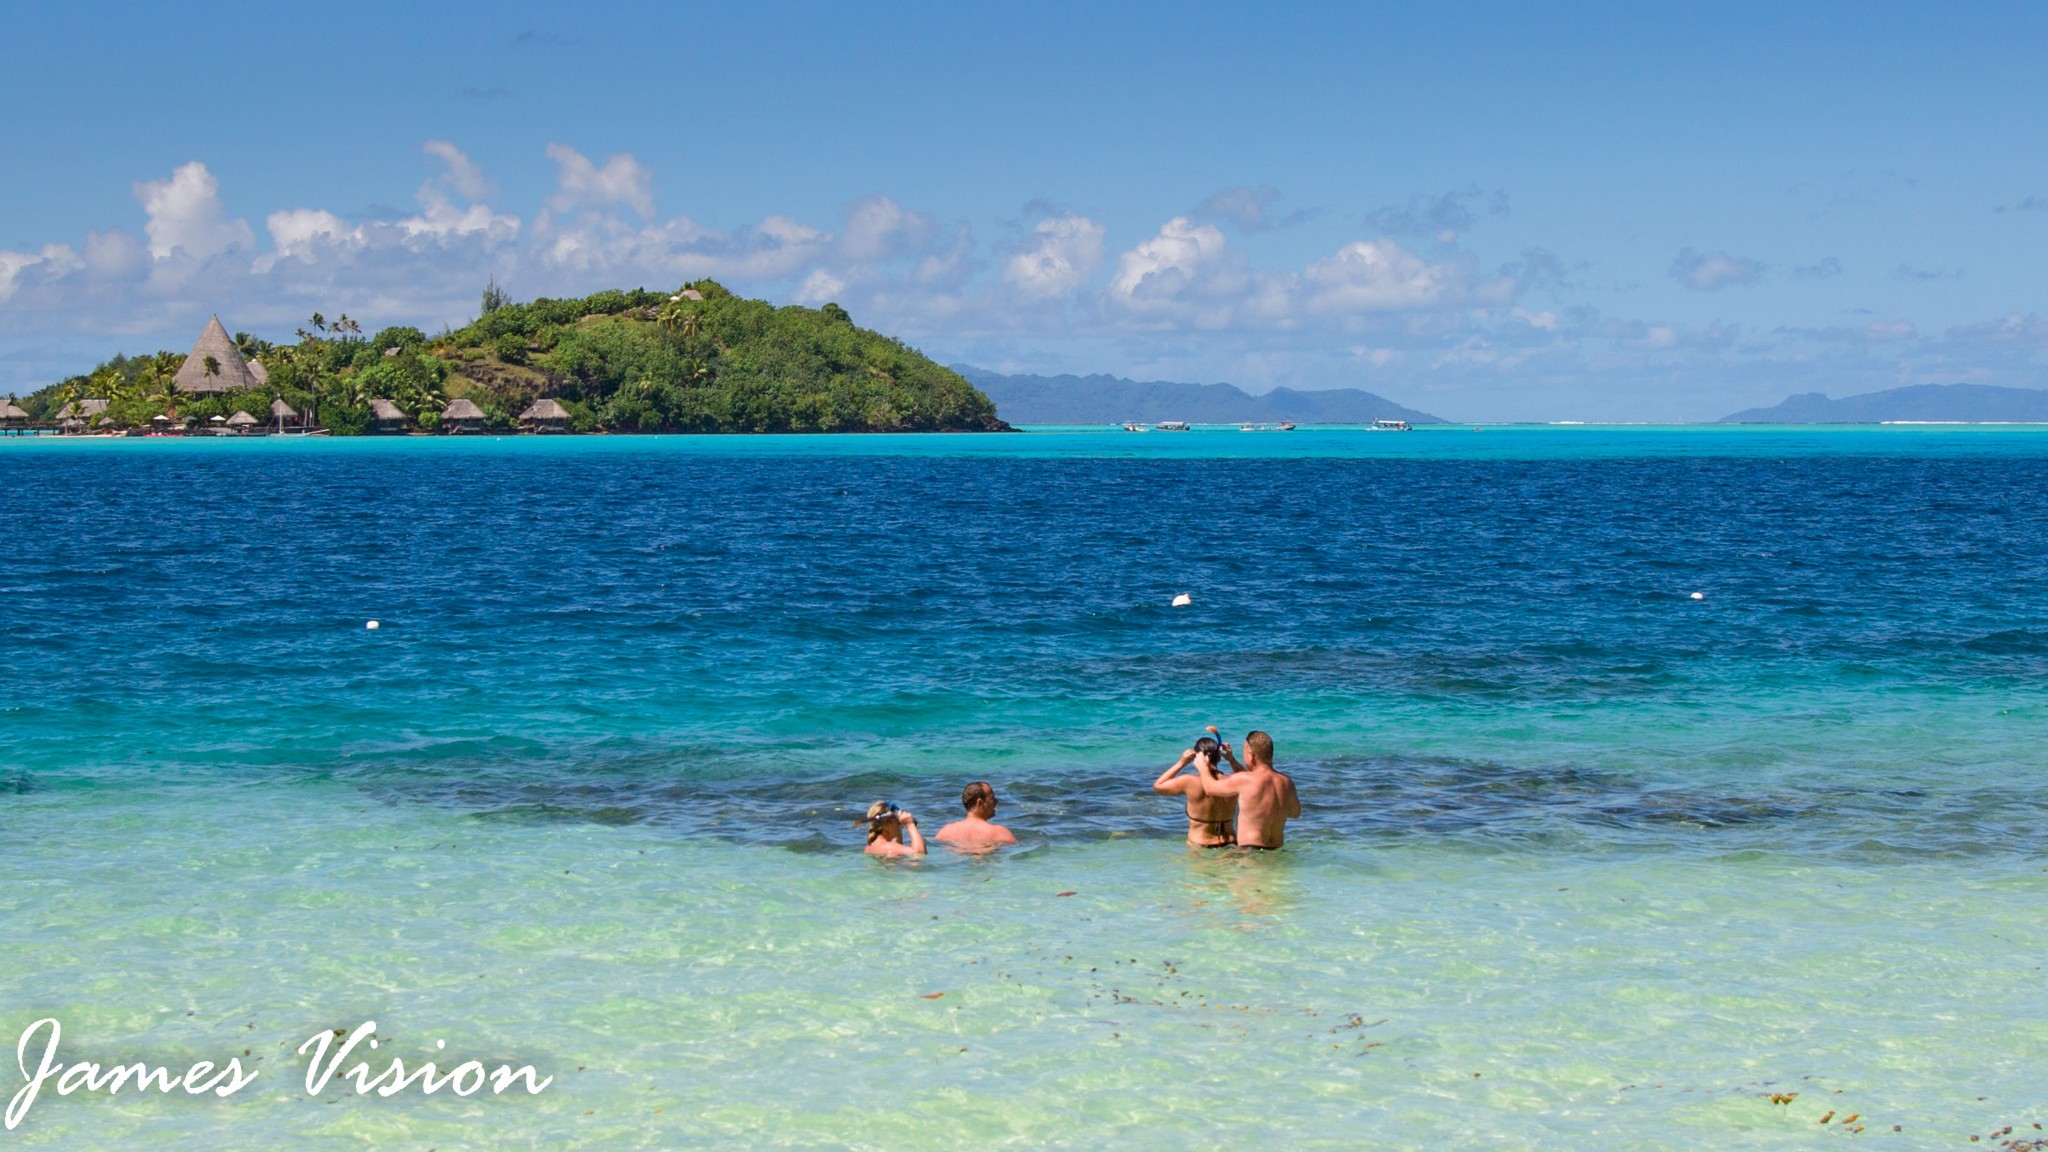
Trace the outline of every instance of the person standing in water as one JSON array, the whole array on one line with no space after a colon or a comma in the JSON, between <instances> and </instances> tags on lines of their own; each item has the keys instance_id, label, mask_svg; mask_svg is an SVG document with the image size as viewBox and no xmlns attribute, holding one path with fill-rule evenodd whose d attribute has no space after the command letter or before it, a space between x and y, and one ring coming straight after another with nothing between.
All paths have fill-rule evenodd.
<instances>
[{"instance_id":1,"label":"person standing in water","mask_svg":"<svg viewBox=\"0 0 2048 1152\"><path fill-rule=\"evenodd\" d=\"M992 822L996 811L997 800L990 783L978 781L967 785L962 794L962 803L966 813L964 818L943 826L934 836L935 840L957 850L969 852L987 852L1003 846L1016 844L1016 838L1008 828Z\"/></svg>"},{"instance_id":2,"label":"person standing in water","mask_svg":"<svg viewBox=\"0 0 2048 1152\"><path fill-rule=\"evenodd\" d=\"M1152 788L1157 794L1184 797L1188 821L1187 841L1190 846L1200 848L1224 847L1236 843L1232 823L1237 814L1238 802L1235 797L1214 792L1204 782L1214 775L1222 747L1214 738L1203 737L1155 780ZM1197 768L1197 775L1181 775L1192 762Z\"/></svg>"},{"instance_id":3,"label":"person standing in water","mask_svg":"<svg viewBox=\"0 0 2048 1152\"><path fill-rule=\"evenodd\" d=\"M1301 816L1301 805L1292 779L1273 768L1273 744L1270 735L1256 729L1245 736L1244 747L1249 764L1239 764L1227 745L1220 746L1223 754L1238 770L1227 776L1218 775L1206 762L1196 761L1204 789L1211 794L1233 798L1237 804L1236 843L1243 848L1276 849L1283 847L1285 821Z\"/></svg>"},{"instance_id":4,"label":"person standing in water","mask_svg":"<svg viewBox=\"0 0 2048 1152\"><path fill-rule=\"evenodd\" d=\"M871 804L864 819L860 823L865 824L867 829L866 854L887 857L912 857L925 855L927 850L913 814L885 801L878 800ZM907 833L908 843L904 842Z\"/></svg>"}]
</instances>

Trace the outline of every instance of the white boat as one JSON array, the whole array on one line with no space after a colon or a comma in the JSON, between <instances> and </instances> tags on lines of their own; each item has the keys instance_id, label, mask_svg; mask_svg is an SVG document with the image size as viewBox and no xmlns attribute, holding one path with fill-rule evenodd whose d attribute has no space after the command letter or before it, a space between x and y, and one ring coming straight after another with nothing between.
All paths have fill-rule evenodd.
<instances>
[{"instance_id":1,"label":"white boat","mask_svg":"<svg viewBox=\"0 0 2048 1152\"><path fill-rule=\"evenodd\" d=\"M1372 422L1370 430L1375 431L1411 431L1412 427L1407 421L1395 419L1377 419Z\"/></svg>"},{"instance_id":2,"label":"white boat","mask_svg":"<svg viewBox=\"0 0 2048 1152\"><path fill-rule=\"evenodd\" d=\"M1157 431L1167 431L1184 432L1192 430L1190 426L1186 421L1162 421L1157 423L1156 427Z\"/></svg>"},{"instance_id":3,"label":"white boat","mask_svg":"<svg viewBox=\"0 0 2048 1152\"><path fill-rule=\"evenodd\" d=\"M1138 423L1126 423L1122 425L1122 430L1128 432L1147 432L1152 430L1150 426Z\"/></svg>"},{"instance_id":4,"label":"white boat","mask_svg":"<svg viewBox=\"0 0 2048 1152\"><path fill-rule=\"evenodd\" d=\"M1247 422L1240 425L1240 431L1250 432L1259 430L1258 426L1252 423Z\"/></svg>"},{"instance_id":5,"label":"white boat","mask_svg":"<svg viewBox=\"0 0 2048 1152\"><path fill-rule=\"evenodd\" d=\"M1289 421L1282 421L1279 425L1279 430L1284 432L1295 430L1296 424Z\"/></svg>"}]
</instances>

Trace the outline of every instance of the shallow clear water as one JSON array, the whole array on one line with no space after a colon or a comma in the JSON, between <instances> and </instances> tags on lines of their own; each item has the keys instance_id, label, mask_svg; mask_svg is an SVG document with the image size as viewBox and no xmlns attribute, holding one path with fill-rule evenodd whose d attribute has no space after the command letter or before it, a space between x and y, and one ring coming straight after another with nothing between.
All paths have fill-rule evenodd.
<instances>
[{"instance_id":1,"label":"shallow clear water","mask_svg":"<svg viewBox=\"0 0 2048 1152\"><path fill-rule=\"evenodd\" d=\"M2025 428L1456 430L990 436L190 443L29 440L0 443L0 916L0 1041L53 1014L77 1058L264 1057L259 1085L227 1102L46 1095L9 1139L39 1146L286 1144L842 1147L1283 1145L1511 1147L1804 1147L1854 1122L1899 1147L1950 1145L2044 1116L2048 717L2048 430ZM1191 856L1148 780L1207 724L1270 730L1307 806L1281 857ZM407 1061L445 1051L530 1062L560 1078L539 1098L306 1097L299 1040L371 1017ZM889 865L862 859L851 818L878 796L944 817L969 779L992 779L1025 846L1002 859Z\"/></svg>"}]
</instances>

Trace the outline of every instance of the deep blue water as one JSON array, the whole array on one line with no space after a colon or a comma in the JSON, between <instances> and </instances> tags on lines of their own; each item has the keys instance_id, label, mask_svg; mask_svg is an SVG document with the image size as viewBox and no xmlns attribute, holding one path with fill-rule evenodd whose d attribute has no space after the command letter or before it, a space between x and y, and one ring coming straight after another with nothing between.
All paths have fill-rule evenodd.
<instances>
[{"instance_id":1,"label":"deep blue water","mask_svg":"<svg viewBox=\"0 0 2048 1152\"><path fill-rule=\"evenodd\" d=\"M2041 680L2048 658L2048 436L2039 430L1507 429L1488 432L1120 435L239 443L49 442L2 445L0 776L16 790L215 780L330 779L500 815L635 822L725 811L772 843L825 845L827 816L927 776L987 775L1039 804L1052 835L1157 834L1140 782L1206 724L1267 728L1322 801L1309 833L1572 835L1571 842L1782 842L1793 824L1813 851L1871 845L1877 827L1930 830L1876 841L1901 851L1992 850L2039 811Z\"/></svg>"}]
</instances>

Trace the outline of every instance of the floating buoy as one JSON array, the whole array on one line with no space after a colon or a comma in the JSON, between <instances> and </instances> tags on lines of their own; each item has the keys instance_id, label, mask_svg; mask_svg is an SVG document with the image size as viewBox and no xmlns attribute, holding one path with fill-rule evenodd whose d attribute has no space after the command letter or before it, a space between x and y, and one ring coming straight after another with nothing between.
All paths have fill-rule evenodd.
<instances>
[{"instance_id":1,"label":"floating buoy","mask_svg":"<svg viewBox=\"0 0 2048 1152\"><path fill-rule=\"evenodd\" d=\"M373 619L368 621L367 621L365 626L367 630L377 630L381 626L379 621Z\"/></svg>"},{"instance_id":2,"label":"floating buoy","mask_svg":"<svg viewBox=\"0 0 2048 1152\"><path fill-rule=\"evenodd\" d=\"M1704 600L1704 593L1696 591L1690 594L1690 599L1696 601L1700 601Z\"/></svg>"},{"instance_id":3,"label":"floating buoy","mask_svg":"<svg viewBox=\"0 0 2048 1152\"><path fill-rule=\"evenodd\" d=\"M1189 606L1192 602L1190 594L1182 593L1175 596L1171 602L1171 606L1178 607Z\"/></svg>"}]
</instances>

